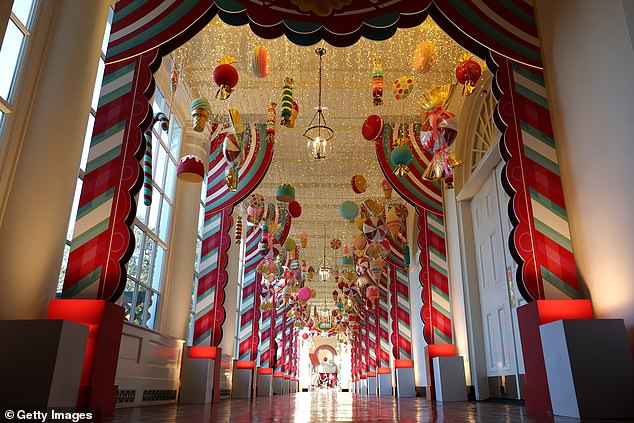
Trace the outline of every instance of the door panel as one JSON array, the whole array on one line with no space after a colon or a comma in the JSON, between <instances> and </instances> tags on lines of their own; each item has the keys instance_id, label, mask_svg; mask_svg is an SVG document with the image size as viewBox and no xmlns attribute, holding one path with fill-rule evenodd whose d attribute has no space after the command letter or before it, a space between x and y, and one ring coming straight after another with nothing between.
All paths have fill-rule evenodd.
<instances>
[{"instance_id":1,"label":"door panel","mask_svg":"<svg viewBox=\"0 0 634 423\"><path fill-rule=\"evenodd\" d=\"M482 319L485 327L484 333L488 376L499 376L512 374L516 372L515 349L511 310L510 306L503 232L501 225L496 179L496 174L494 171L471 201L471 205L474 227L474 234Z\"/></svg>"}]
</instances>

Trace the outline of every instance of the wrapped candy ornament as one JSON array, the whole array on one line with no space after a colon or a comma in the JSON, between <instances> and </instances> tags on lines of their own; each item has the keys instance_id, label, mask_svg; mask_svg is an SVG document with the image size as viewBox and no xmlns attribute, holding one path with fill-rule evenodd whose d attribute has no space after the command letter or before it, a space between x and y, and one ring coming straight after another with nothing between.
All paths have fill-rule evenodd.
<instances>
[{"instance_id":1,"label":"wrapped candy ornament","mask_svg":"<svg viewBox=\"0 0 634 423\"><path fill-rule=\"evenodd\" d=\"M247 210L247 220L250 224L255 225L259 224L264 214L264 198L261 194L253 193L247 198L245 203Z\"/></svg>"},{"instance_id":2,"label":"wrapped candy ornament","mask_svg":"<svg viewBox=\"0 0 634 423\"><path fill-rule=\"evenodd\" d=\"M382 59L378 58L374 58L373 63L372 88L373 102L374 106L378 106L383 104L382 98L383 92L383 76Z\"/></svg>"},{"instance_id":3,"label":"wrapped candy ornament","mask_svg":"<svg viewBox=\"0 0 634 423\"><path fill-rule=\"evenodd\" d=\"M300 203L296 201L291 201L288 205L288 209L289 213L293 218L297 218L301 216L302 209Z\"/></svg>"},{"instance_id":4,"label":"wrapped candy ornament","mask_svg":"<svg viewBox=\"0 0 634 423\"><path fill-rule=\"evenodd\" d=\"M152 202L152 137L148 131L144 132L145 150L143 164L144 177L143 184L143 201L145 206L150 206Z\"/></svg>"},{"instance_id":5,"label":"wrapped candy ornament","mask_svg":"<svg viewBox=\"0 0 634 423\"><path fill-rule=\"evenodd\" d=\"M341 241L340 239L335 237L330 242L330 248L337 250L340 248L341 248Z\"/></svg>"},{"instance_id":6,"label":"wrapped candy ornament","mask_svg":"<svg viewBox=\"0 0 634 423\"><path fill-rule=\"evenodd\" d=\"M359 212L359 208L358 208L357 204L348 200L343 202L340 206L339 213L344 219L348 221L353 222Z\"/></svg>"},{"instance_id":7,"label":"wrapped candy ornament","mask_svg":"<svg viewBox=\"0 0 634 423\"><path fill-rule=\"evenodd\" d=\"M228 99L233 91L238 82L239 78L238 71L231 65L236 62L235 58L229 56L225 56L218 62L219 64L214 70L212 75L214 82L219 88L216 94L216 98L222 100Z\"/></svg>"},{"instance_id":8,"label":"wrapped candy ornament","mask_svg":"<svg viewBox=\"0 0 634 423\"><path fill-rule=\"evenodd\" d=\"M302 231L299 235L300 243L302 248L307 248L308 238L308 234L306 231Z\"/></svg>"},{"instance_id":9,"label":"wrapped candy ornament","mask_svg":"<svg viewBox=\"0 0 634 423\"><path fill-rule=\"evenodd\" d=\"M193 121L193 129L197 132L203 132L208 121L211 110L211 107L209 102L205 97L201 96L196 99L191 103L190 108L191 113Z\"/></svg>"},{"instance_id":10,"label":"wrapped candy ornament","mask_svg":"<svg viewBox=\"0 0 634 423\"><path fill-rule=\"evenodd\" d=\"M173 94L177 89L178 87L179 77L179 73L177 68L175 64L173 62L170 77L170 89Z\"/></svg>"},{"instance_id":11,"label":"wrapped candy ornament","mask_svg":"<svg viewBox=\"0 0 634 423\"><path fill-rule=\"evenodd\" d=\"M406 142L396 147L391 153L390 157L395 166L394 171L395 175L402 177L409 173L409 169L408 166L411 162L413 156L411 151Z\"/></svg>"},{"instance_id":12,"label":"wrapped candy ornament","mask_svg":"<svg viewBox=\"0 0 634 423\"><path fill-rule=\"evenodd\" d=\"M384 240L387 233L386 231L385 224L381 216L371 216L364 222L363 229L364 234L369 242L380 242Z\"/></svg>"},{"instance_id":13,"label":"wrapped candy ornament","mask_svg":"<svg viewBox=\"0 0 634 423\"><path fill-rule=\"evenodd\" d=\"M293 78L286 77L284 81L283 93L281 105L281 125L288 127L290 127L291 123L291 118L293 107Z\"/></svg>"},{"instance_id":14,"label":"wrapped candy ornament","mask_svg":"<svg viewBox=\"0 0 634 423\"><path fill-rule=\"evenodd\" d=\"M415 86L413 78L409 76L403 76L394 81L393 86L393 91L392 93L396 100L403 100L409 96L413 90Z\"/></svg>"},{"instance_id":15,"label":"wrapped candy ornament","mask_svg":"<svg viewBox=\"0 0 634 423\"><path fill-rule=\"evenodd\" d=\"M257 46L252 49L251 55L251 68L254 75L258 78L266 78L270 71L270 58L268 52L266 48L262 46Z\"/></svg>"},{"instance_id":16,"label":"wrapped candy ornament","mask_svg":"<svg viewBox=\"0 0 634 423\"><path fill-rule=\"evenodd\" d=\"M235 229L234 233L235 243L240 243L241 241L242 236L243 226L242 216L238 216L235 223Z\"/></svg>"},{"instance_id":17,"label":"wrapped candy ornament","mask_svg":"<svg viewBox=\"0 0 634 423\"><path fill-rule=\"evenodd\" d=\"M382 189L384 197L387 201L391 199L392 192L393 190L391 186L386 178L383 178L381 184Z\"/></svg>"},{"instance_id":18,"label":"wrapped candy ornament","mask_svg":"<svg viewBox=\"0 0 634 423\"><path fill-rule=\"evenodd\" d=\"M430 71L436 59L436 48L434 44L427 41L422 41L416 48L414 53L412 57L412 67L416 73L420 74L424 74Z\"/></svg>"},{"instance_id":19,"label":"wrapped candy ornament","mask_svg":"<svg viewBox=\"0 0 634 423\"><path fill-rule=\"evenodd\" d=\"M232 191L237 191L238 181L238 170L243 159L242 146L239 137L232 133L228 133L225 137L222 150L225 159L228 165L225 174L225 181L228 188Z\"/></svg>"},{"instance_id":20,"label":"wrapped candy ornament","mask_svg":"<svg viewBox=\"0 0 634 423\"><path fill-rule=\"evenodd\" d=\"M276 102L270 101L268 105L267 113L266 132L266 142L275 142L276 127L275 129L276 123Z\"/></svg>"},{"instance_id":21,"label":"wrapped candy ornament","mask_svg":"<svg viewBox=\"0 0 634 423\"><path fill-rule=\"evenodd\" d=\"M289 203L295 201L295 191L294 187L289 184L284 184L277 187L276 192L276 199L281 202Z\"/></svg>"},{"instance_id":22,"label":"wrapped candy ornament","mask_svg":"<svg viewBox=\"0 0 634 423\"><path fill-rule=\"evenodd\" d=\"M366 191L366 187L367 185L365 177L362 175L354 175L351 179L351 186L353 190L357 195Z\"/></svg>"},{"instance_id":23,"label":"wrapped candy ornament","mask_svg":"<svg viewBox=\"0 0 634 423\"><path fill-rule=\"evenodd\" d=\"M362 129L362 137L368 141L380 141L383 133L384 127L384 121L380 116L376 115L370 115L364 122Z\"/></svg>"},{"instance_id":24,"label":"wrapped candy ornament","mask_svg":"<svg viewBox=\"0 0 634 423\"><path fill-rule=\"evenodd\" d=\"M444 181L448 189L453 188L454 173L453 169L460 166L463 162L454 155L454 154L448 151L445 144L434 150L434 154L427 168L423 174L423 179L430 181L435 181L437 182Z\"/></svg>"},{"instance_id":25,"label":"wrapped candy ornament","mask_svg":"<svg viewBox=\"0 0 634 423\"><path fill-rule=\"evenodd\" d=\"M456 78L459 83L464 85L462 92L462 95L470 95L474 92L475 87L481 76L482 70L480 65L475 61L473 59L471 55L465 54L458 62L456 69Z\"/></svg>"}]
</instances>

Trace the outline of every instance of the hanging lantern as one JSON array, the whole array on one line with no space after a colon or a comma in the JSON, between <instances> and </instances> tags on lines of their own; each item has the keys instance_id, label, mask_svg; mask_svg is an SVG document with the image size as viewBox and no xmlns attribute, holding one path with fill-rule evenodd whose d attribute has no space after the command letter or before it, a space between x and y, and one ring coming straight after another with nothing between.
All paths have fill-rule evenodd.
<instances>
[{"instance_id":1,"label":"hanging lantern","mask_svg":"<svg viewBox=\"0 0 634 423\"><path fill-rule=\"evenodd\" d=\"M197 132L203 132L208 121L211 110L211 107L209 102L205 97L201 96L193 101L190 106L190 109L193 121L193 129Z\"/></svg>"},{"instance_id":2,"label":"hanging lantern","mask_svg":"<svg viewBox=\"0 0 634 423\"><path fill-rule=\"evenodd\" d=\"M228 99L238 82L239 78L238 71L231 65L237 62L232 56L226 56L219 60L219 65L215 68L212 75L214 82L219 88L216 94L216 98L222 100Z\"/></svg>"},{"instance_id":3,"label":"hanging lantern","mask_svg":"<svg viewBox=\"0 0 634 423\"><path fill-rule=\"evenodd\" d=\"M395 164L394 172L396 176L402 177L409 173L409 169L408 166L411 162L413 156L411 150L407 144L403 144L396 147L391 153L390 159Z\"/></svg>"},{"instance_id":4,"label":"hanging lantern","mask_svg":"<svg viewBox=\"0 0 634 423\"><path fill-rule=\"evenodd\" d=\"M276 123L276 102L270 101L268 105L267 113L266 132L266 142L275 142L276 127L275 129Z\"/></svg>"},{"instance_id":5,"label":"hanging lantern","mask_svg":"<svg viewBox=\"0 0 634 423\"><path fill-rule=\"evenodd\" d=\"M284 81L283 93L281 105L281 125L288 127L291 122L290 122L293 106L293 78L286 77Z\"/></svg>"},{"instance_id":6,"label":"hanging lantern","mask_svg":"<svg viewBox=\"0 0 634 423\"><path fill-rule=\"evenodd\" d=\"M464 85L462 93L464 95L469 95L473 93L475 87L481 76L482 71L481 67L477 62L473 60L471 55L465 54L458 62L456 69L456 78L459 83Z\"/></svg>"},{"instance_id":7,"label":"hanging lantern","mask_svg":"<svg viewBox=\"0 0 634 423\"><path fill-rule=\"evenodd\" d=\"M374 58L373 63L372 88L373 102L374 106L382 105L383 103L382 99L383 91L383 76L382 59L378 58Z\"/></svg>"},{"instance_id":8,"label":"hanging lantern","mask_svg":"<svg viewBox=\"0 0 634 423\"><path fill-rule=\"evenodd\" d=\"M347 200L347 201L342 202L339 209L339 213L345 220L350 221L354 221L359 212L359 208L358 208L357 204L352 201Z\"/></svg>"},{"instance_id":9,"label":"hanging lantern","mask_svg":"<svg viewBox=\"0 0 634 423\"><path fill-rule=\"evenodd\" d=\"M414 53L412 57L412 67L415 72L420 74L424 74L430 71L437 57L436 52L436 48L434 44L427 41L422 41L416 48Z\"/></svg>"},{"instance_id":10,"label":"hanging lantern","mask_svg":"<svg viewBox=\"0 0 634 423\"><path fill-rule=\"evenodd\" d=\"M380 141L383 133L384 127L384 121L380 116L376 115L370 115L364 122L362 129L362 135L365 140L370 141Z\"/></svg>"},{"instance_id":11,"label":"hanging lantern","mask_svg":"<svg viewBox=\"0 0 634 423\"><path fill-rule=\"evenodd\" d=\"M289 213L293 218L297 218L300 217L302 210L300 203L296 201L291 201L288 205L288 209Z\"/></svg>"},{"instance_id":12,"label":"hanging lantern","mask_svg":"<svg viewBox=\"0 0 634 423\"><path fill-rule=\"evenodd\" d=\"M276 192L276 199L281 202L289 203L295 200L295 189L290 184L284 184L277 187Z\"/></svg>"},{"instance_id":13,"label":"hanging lantern","mask_svg":"<svg viewBox=\"0 0 634 423\"><path fill-rule=\"evenodd\" d=\"M365 177L362 175L354 175L351 180L351 186L353 190L357 195L366 191L366 185L367 185Z\"/></svg>"},{"instance_id":14,"label":"hanging lantern","mask_svg":"<svg viewBox=\"0 0 634 423\"><path fill-rule=\"evenodd\" d=\"M252 49L251 55L251 66L253 74L258 78L266 78L270 71L270 58L268 52L266 48L262 46L257 46Z\"/></svg>"}]
</instances>

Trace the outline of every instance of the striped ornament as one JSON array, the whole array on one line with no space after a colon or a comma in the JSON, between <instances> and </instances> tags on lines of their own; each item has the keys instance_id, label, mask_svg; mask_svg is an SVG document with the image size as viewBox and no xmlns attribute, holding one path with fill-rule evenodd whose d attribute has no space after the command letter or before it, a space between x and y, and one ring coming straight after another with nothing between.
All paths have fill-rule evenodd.
<instances>
[{"instance_id":1,"label":"striped ornament","mask_svg":"<svg viewBox=\"0 0 634 423\"><path fill-rule=\"evenodd\" d=\"M145 142L145 150L143 162L144 177L143 184L143 200L145 206L150 206L152 202L152 191L153 187L152 180L152 136L147 130L144 134Z\"/></svg>"}]
</instances>

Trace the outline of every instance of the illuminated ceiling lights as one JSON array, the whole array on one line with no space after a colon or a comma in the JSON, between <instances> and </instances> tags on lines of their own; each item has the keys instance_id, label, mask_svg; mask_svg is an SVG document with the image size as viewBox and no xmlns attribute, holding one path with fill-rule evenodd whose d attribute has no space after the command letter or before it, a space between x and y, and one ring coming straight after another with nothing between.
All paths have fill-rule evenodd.
<instances>
[{"instance_id":1,"label":"illuminated ceiling lights","mask_svg":"<svg viewBox=\"0 0 634 423\"><path fill-rule=\"evenodd\" d=\"M319 58L319 91L317 111L310 122L309 126L303 134L308 140L308 149L313 159L318 160L326 157L327 146L327 142L333 138L335 132L327 124L323 114L322 101L322 59L326 52L326 48L319 47L315 51Z\"/></svg>"}]
</instances>

